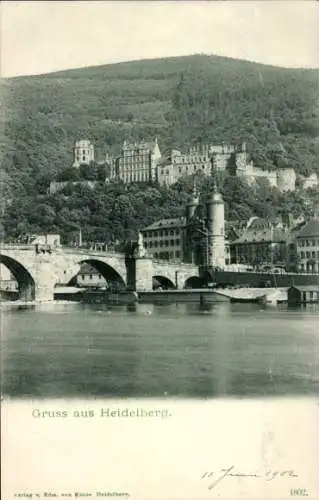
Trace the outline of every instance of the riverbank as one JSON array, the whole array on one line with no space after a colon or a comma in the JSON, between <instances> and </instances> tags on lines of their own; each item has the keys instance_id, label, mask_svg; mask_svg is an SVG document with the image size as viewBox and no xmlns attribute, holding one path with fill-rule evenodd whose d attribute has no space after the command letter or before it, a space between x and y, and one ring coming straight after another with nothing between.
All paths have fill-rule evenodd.
<instances>
[{"instance_id":1,"label":"riverbank","mask_svg":"<svg viewBox=\"0 0 319 500\"><path fill-rule=\"evenodd\" d=\"M118 304L145 303L203 303L211 303L231 301L234 302L239 301L247 302L261 300L277 303L287 301L287 288L252 288L248 287L242 288L193 289L173 290L164 290L142 291L138 292L130 291L114 291L81 289L74 287L56 287L54 295L54 301L70 301L92 303L90 302ZM12 293L9 297L3 298L9 300L18 300L17 292L13 298Z\"/></svg>"}]
</instances>

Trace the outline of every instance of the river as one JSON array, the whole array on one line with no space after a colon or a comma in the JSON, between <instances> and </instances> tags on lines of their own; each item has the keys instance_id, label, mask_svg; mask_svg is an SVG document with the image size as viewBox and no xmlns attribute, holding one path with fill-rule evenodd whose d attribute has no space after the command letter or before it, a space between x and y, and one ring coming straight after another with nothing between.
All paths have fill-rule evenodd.
<instances>
[{"instance_id":1,"label":"river","mask_svg":"<svg viewBox=\"0 0 319 500\"><path fill-rule=\"evenodd\" d=\"M60 303L44 304L32 307L2 304L1 312L2 332L2 354L3 394L15 398L100 397L181 397L204 398L227 396L245 397L295 395L319 395L319 307L314 305L306 308L292 309L282 306L266 309L254 304L233 304L217 303L205 308L195 304L112 306L98 304Z\"/></svg>"}]
</instances>

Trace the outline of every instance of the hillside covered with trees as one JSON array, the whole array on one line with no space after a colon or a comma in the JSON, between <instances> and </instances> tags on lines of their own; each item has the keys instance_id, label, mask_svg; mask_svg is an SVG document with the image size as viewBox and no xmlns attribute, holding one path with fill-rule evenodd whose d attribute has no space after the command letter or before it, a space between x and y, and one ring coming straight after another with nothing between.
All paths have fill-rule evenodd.
<instances>
[{"instance_id":1,"label":"hillside covered with trees","mask_svg":"<svg viewBox=\"0 0 319 500\"><path fill-rule=\"evenodd\" d=\"M195 179L191 176L182 178L173 186L169 188L152 185L144 185L132 184L126 187L123 183L97 184L94 190L85 185L68 183L62 191L54 195L42 194L17 198L7 207L3 220L3 233L8 241L32 234L59 233L64 243L70 242L76 233L81 229L83 241L120 242L136 239L138 231L160 218L181 217L185 215L186 205L190 198ZM220 175L218 184L225 201L225 216L227 220L246 220L255 215L273 219L284 213L291 213L296 217L302 214L311 214L312 208L308 203L310 193L305 197L301 192L281 193L261 182L254 188L249 187L243 180L228 174ZM196 183L201 195L201 204L205 202L212 188L213 179L208 179L198 173Z\"/></svg>"},{"instance_id":2,"label":"hillside covered with trees","mask_svg":"<svg viewBox=\"0 0 319 500\"><path fill-rule=\"evenodd\" d=\"M307 175L315 170L319 174L319 70L285 69L214 56L196 55L192 56L132 62L59 72L46 75L12 78L3 81L1 95L4 112L1 116L2 137L1 142L1 192L3 199L4 226L7 236L26 231L55 230L67 233L70 225L88 224L92 229L92 235L113 234L116 238L129 237L129 233L161 216L174 216L184 208L190 180L183 180L171 189L152 186L145 187L116 185L100 185L95 193L81 186L52 197L46 194L50 181L56 179L72 164L74 141L81 138L90 138L98 151L115 154L124 140L152 139L157 135L162 152L169 147L182 147L199 142L227 142L235 144L245 141L255 163L263 168L275 168L279 165L293 166L299 174ZM239 180L231 179L224 186L233 186L232 194L226 202L230 217L243 217L262 209L255 206L256 192L242 185ZM267 191L259 201L262 206L267 198L280 195L264 187L259 188ZM245 189L245 195L241 197L240 189Z\"/></svg>"}]
</instances>

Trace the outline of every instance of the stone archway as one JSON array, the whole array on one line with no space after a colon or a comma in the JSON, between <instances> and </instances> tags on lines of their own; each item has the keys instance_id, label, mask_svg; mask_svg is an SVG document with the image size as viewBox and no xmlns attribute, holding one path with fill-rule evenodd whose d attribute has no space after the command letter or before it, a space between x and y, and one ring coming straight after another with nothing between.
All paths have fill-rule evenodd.
<instances>
[{"instance_id":1,"label":"stone archway","mask_svg":"<svg viewBox=\"0 0 319 500\"><path fill-rule=\"evenodd\" d=\"M161 288L166 290L167 289L174 289L176 288L174 283L168 278L164 276L158 275L156 275L152 277L153 284L152 282L152 285L153 289Z\"/></svg>"},{"instance_id":2,"label":"stone archway","mask_svg":"<svg viewBox=\"0 0 319 500\"><path fill-rule=\"evenodd\" d=\"M197 289L202 287L202 279L197 276L191 276L185 281L184 285L184 288L193 289Z\"/></svg>"},{"instance_id":3,"label":"stone archway","mask_svg":"<svg viewBox=\"0 0 319 500\"><path fill-rule=\"evenodd\" d=\"M27 268L21 263L17 260L10 257L6 255L0 254L0 262L4 264L7 267L14 277L18 284L18 299L26 301L31 301L35 300L36 294L36 283L34 278Z\"/></svg>"},{"instance_id":4,"label":"stone archway","mask_svg":"<svg viewBox=\"0 0 319 500\"><path fill-rule=\"evenodd\" d=\"M108 287L119 290L126 288L126 283L124 279L118 271L114 269L111 265L101 260L92 258L86 258L79 262L80 265L84 263L88 264L96 269L97 273L103 276L107 283ZM77 276L80 272L78 273L69 280L68 285L75 285L77 281Z\"/></svg>"}]
</instances>

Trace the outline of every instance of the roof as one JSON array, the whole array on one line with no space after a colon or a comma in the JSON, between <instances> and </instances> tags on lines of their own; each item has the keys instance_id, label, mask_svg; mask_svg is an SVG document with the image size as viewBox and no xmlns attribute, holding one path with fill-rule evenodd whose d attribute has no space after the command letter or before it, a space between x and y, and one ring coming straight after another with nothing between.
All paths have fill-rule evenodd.
<instances>
[{"instance_id":1,"label":"roof","mask_svg":"<svg viewBox=\"0 0 319 500\"><path fill-rule=\"evenodd\" d=\"M184 217L179 217L181 218L176 218L162 219L153 223L150 225L142 229L142 232L149 230L164 229L175 227L185 227L186 225L186 218Z\"/></svg>"},{"instance_id":2,"label":"roof","mask_svg":"<svg viewBox=\"0 0 319 500\"><path fill-rule=\"evenodd\" d=\"M318 218L314 219L313 219L304 225L304 226L297 235L297 238L302 237L319 237L319 219Z\"/></svg>"},{"instance_id":3,"label":"roof","mask_svg":"<svg viewBox=\"0 0 319 500\"><path fill-rule=\"evenodd\" d=\"M300 291L319 291L319 285L303 285L297 286L299 285L293 285L295 286L291 286L290 289L293 288L298 289Z\"/></svg>"}]
</instances>

